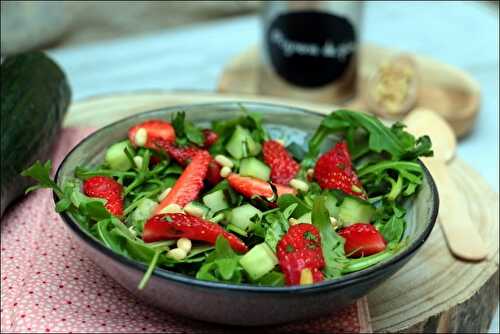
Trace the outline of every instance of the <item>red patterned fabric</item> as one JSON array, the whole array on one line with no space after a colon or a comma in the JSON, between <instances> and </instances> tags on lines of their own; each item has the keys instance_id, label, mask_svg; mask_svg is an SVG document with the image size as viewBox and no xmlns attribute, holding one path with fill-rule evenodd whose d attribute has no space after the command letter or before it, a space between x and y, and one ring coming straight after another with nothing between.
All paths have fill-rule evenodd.
<instances>
[{"instance_id":1,"label":"red patterned fabric","mask_svg":"<svg viewBox=\"0 0 500 334\"><path fill-rule=\"evenodd\" d=\"M149 332L172 333L234 333L233 328L187 319L163 312L140 302L94 264L79 248L70 236L60 218L54 211L51 191L41 190L32 194L9 209L1 221L1 332L95 332L118 333ZM366 299L363 299L341 311L317 320L263 328L259 328L259 333L327 333L350 332L370 332ZM54 166L58 165L66 153L78 142L92 131L83 129L64 129L53 156ZM238 332L254 332L252 328L239 328Z\"/></svg>"}]
</instances>

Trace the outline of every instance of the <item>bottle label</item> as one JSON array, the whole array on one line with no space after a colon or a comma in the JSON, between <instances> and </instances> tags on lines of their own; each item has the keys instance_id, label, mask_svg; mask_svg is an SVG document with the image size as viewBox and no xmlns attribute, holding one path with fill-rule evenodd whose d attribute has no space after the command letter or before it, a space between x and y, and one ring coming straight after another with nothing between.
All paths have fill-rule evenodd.
<instances>
[{"instance_id":1,"label":"bottle label","mask_svg":"<svg viewBox=\"0 0 500 334\"><path fill-rule=\"evenodd\" d=\"M352 61L356 47L356 34L352 25L346 18L322 12L307 11L305 12L293 12L277 16L271 23L266 32L265 41L270 62L277 74L290 83L301 87L320 87L331 83L342 77Z\"/></svg>"}]
</instances>

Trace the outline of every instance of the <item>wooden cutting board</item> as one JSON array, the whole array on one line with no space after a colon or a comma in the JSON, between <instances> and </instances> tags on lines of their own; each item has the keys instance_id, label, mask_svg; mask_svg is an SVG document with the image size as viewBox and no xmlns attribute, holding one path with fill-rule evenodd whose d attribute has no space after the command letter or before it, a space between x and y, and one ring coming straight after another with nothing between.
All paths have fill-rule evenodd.
<instances>
[{"instance_id":1,"label":"wooden cutting board","mask_svg":"<svg viewBox=\"0 0 500 334\"><path fill-rule=\"evenodd\" d=\"M474 125L480 109L480 85L466 73L456 68L427 57L419 55L410 55L415 59L420 83L416 106L434 110L446 119L453 129L458 138L470 132ZM226 65L219 79L218 91L223 93L250 94L258 94L258 74L260 70L259 49L254 45L236 57ZM401 51L368 44L361 46L360 53L360 63L358 77L358 86L355 97L341 106L359 110L368 110L365 97L367 93L367 83L380 64L401 52ZM284 88L280 86L280 94L286 96L287 92L283 92ZM324 106L332 109L333 105L324 104Z\"/></svg>"},{"instance_id":2,"label":"wooden cutting board","mask_svg":"<svg viewBox=\"0 0 500 334\"><path fill-rule=\"evenodd\" d=\"M498 301L499 227L499 196L490 188L482 177L457 157L450 166L451 177L461 191L462 205L466 206L483 239L487 242L490 253L486 261L475 263L467 263L456 260L448 251L442 231L437 223L426 243L409 263L400 271L368 295L373 331L382 332L486 332ZM332 109L312 103L289 101L282 99L255 96L192 92L151 92L128 93L97 97L78 102L72 105L65 121L65 126L85 126L100 127L127 116L140 112L174 105L226 101L251 101L286 104L301 107L324 114Z\"/></svg>"}]
</instances>

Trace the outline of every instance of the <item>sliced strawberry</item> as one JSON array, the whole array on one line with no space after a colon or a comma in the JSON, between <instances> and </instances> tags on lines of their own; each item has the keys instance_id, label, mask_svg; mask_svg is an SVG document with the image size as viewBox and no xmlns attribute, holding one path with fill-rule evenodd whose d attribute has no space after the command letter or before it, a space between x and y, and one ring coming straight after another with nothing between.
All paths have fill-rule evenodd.
<instances>
[{"instance_id":1,"label":"sliced strawberry","mask_svg":"<svg viewBox=\"0 0 500 334\"><path fill-rule=\"evenodd\" d=\"M212 186L218 184L222 179L221 174L220 176L221 166L214 160L212 160L209 165L206 177L206 179Z\"/></svg>"},{"instance_id":2,"label":"sliced strawberry","mask_svg":"<svg viewBox=\"0 0 500 334\"><path fill-rule=\"evenodd\" d=\"M203 181L206 176L209 164L212 159L210 155L207 151L201 151L194 156L172 188L165 199L158 205L155 211L157 215L161 210L170 204L177 204L182 207L188 203L196 199L203 186Z\"/></svg>"},{"instance_id":3,"label":"sliced strawberry","mask_svg":"<svg viewBox=\"0 0 500 334\"><path fill-rule=\"evenodd\" d=\"M176 137L174 128L169 122L162 120L149 120L142 123L136 125L130 129L128 135L129 139L134 146L137 146L136 141L136 135L137 131L141 128L145 129L147 133L147 140L144 147L148 148L155 149L155 140L161 140L172 143L175 142Z\"/></svg>"},{"instance_id":4,"label":"sliced strawberry","mask_svg":"<svg viewBox=\"0 0 500 334\"><path fill-rule=\"evenodd\" d=\"M203 132L203 134L205 138L203 146L206 150L207 149L211 146L217 141L219 137L218 134L210 129L204 129Z\"/></svg>"},{"instance_id":5,"label":"sliced strawberry","mask_svg":"<svg viewBox=\"0 0 500 334\"><path fill-rule=\"evenodd\" d=\"M380 252L386 248L386 243L382 235L370 224L357 223L346 227L339 232L339 235L345 239L344 249L346 254L352 257L357 257L366 256Z\"/></svg>"},{"instance_id":6,"label":"sliced strawberry","mask_svg":"<svg viewBox=\"0 0 500 334\"><path fill-rule=\"evenodd\" d=\"M183 147L179 147L172 143L167 141L161 140L156 140L154 143L156 149L162 150L182 166L186 166L191 160L194 156L203 150L199 148L193 146Z\"/></svg>"},{"instance_id":7,"label":"sliced strawberry","mask_svg":"<svg viewBox=\"0 0 500 334\"><path fill-rule=\"evenodd\" d=\"M313 282L318 282L323 280L323 276L320 270L325 266L321 245L321 238L319 232L315 226L311 224L298 224L290 227L287 232L277 244L276 251L280 266L285 276L285 283L288 285L299 284L302 270L306 269L310 269L312 274Z\"/></svg>"},{"instance_id":8,"label":"sliced strawberry","mask_svg":"<svg viewBox=\"0 0 500 334\"><path fill-rule=\"evenodd\" d=\"M84 181L83 186L83 190L84 194L90 197L105 199L106 202L105 208L112 214L119 217L123 215L123 202L122 193L123 189L122 185L117 182L113 178L105 176L94 176Z\"/></svg>"},{"instance_id":9,"label":"sliced strawberry","mask_svg":"<svg viewBox=\"0 0 500 334\"><path fill-rule=\"evenodd\" d=\"M234 250L238 252L246 252L248 249L244 242L240 240L237 236L227 231L219 225L194 216L180 213L175 213L171 214L162 214L156 215L149 219L144 226L143 239L146 242L152 242L164 240L178 239L182 237L188 238L192 240L204 241L215 245L216 240L219 235L223 236Z\"/></svg>"},{"instance_id":10,"label":"sliced strawberry","mask_svg":"<svg viewBox=\"0 0 500 334\"><path fill-rule=\"evenodd\" d=\"M254 196L262 196L268 198L273 197L273 191L270 183L264 181L260 179L255 178L246 176L241 176L232 172L227 178L230 186L236 191L240 193L244 196L250 198ZM280 196L287 193L294 194L296 193L295 189L287 186L279 185L275 185L278 196Z\"/></svg>"},{"instance_id":11,"label":"sliced strawberry","mask_svg":"<svg viewBox=\"0 0 500 334\"><path fill-rule=\"evenodd\" d=\"M359 197L365 199L367 198L366 194L363 189L362 185L353 169L349 152L345 141L341 141L335 145L332 149L321 156L316 163L314 173L315 178L322 189L337 189L341 190L347 194Z\"/></svg>"},{"instance_id":12,"label":"sliced strawberry","mask_svg":"<svg viewBox=\"0 0 500 334\"><path fill-rule=\"evenodd\" d=\"M279 184L288 185L291 179L293 179L301 167L292 157L283 145L277 141L271 140L264 142L262 150L265 163L271 168L271 172L270 177L273 182Z\"/></svg>"}]
</instances>

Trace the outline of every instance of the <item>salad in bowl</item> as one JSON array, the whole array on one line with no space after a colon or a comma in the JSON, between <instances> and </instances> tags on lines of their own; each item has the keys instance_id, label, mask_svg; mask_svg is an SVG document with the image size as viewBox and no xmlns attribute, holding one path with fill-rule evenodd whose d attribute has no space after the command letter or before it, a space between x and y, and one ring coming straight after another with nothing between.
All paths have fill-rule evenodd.
<instances>
[{"instance_id":1,"label":"salad in bowl","mask_svg":"<svg viewBox=\"0 0 500 334\"><path fill-rule=\"evenodd\" d=\"M338 110L323 118L315 132L302 143L267 125L262 115L240 105L240 110L203 126L190 120L190 113L176 112L169 118L142 119L128 127L128 134L112 141L98 163L77 165L71 177L58 184L50 178L51 162L36 163L22 173L39 183L28 190L52 187L57 199L55 209L70 216L85 233L116 254L145 264L147 269L137 288L143 289L157 267L203 281L271 287L306 286L336 279L374 266L392 257L407 246L407 203L417 196L424 178L424 170L417 157L432 155L431 144L429 137L413 138L399 122L387 127L374 116L348 110Z\"/></svg>"}]
</instances>

